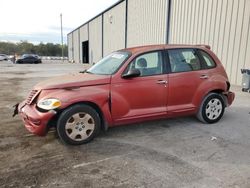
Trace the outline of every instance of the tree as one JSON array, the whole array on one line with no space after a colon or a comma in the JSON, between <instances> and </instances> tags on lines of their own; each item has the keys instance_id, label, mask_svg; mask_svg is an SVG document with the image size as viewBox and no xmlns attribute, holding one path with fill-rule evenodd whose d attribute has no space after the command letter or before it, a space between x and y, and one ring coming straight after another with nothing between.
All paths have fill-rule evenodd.
<instances>
[{"instance_id":1,"label":"tree","mask_svg":"<svg viewBox=\"0 0 250 188\"><path fill-rule=\"evenodd\" d=\"M45 44L41 42L40 44L36 45L33 44L28 42L29 41L20 41L19 43L1 42L0 43L0 53L12 55L10 54L19 54L19 55L27 53L36 54L37 54L40 56L61 56L61 54L62 46L59 44L47 43ZM64 56L67 57L68 55L67 45L64 45Z\"/></svg>"}]
</instances>

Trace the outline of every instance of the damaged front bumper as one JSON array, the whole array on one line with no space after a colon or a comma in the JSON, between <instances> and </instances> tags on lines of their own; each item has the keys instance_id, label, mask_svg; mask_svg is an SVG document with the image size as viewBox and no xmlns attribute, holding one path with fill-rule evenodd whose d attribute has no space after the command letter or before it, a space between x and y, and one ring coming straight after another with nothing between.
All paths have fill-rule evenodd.
<instances>
[{"instance_id":1,"label":"damaged front bumper","mask_svg":"<svg viewBox=\"0 0 250 188\"><path fill-rule=\"evenodd\" d=\"M40 136L44 136L47 134L48 130L48 123L55 114L55 113L51 111L45 112L39 112L37 109L35 104L31 104L31 105L25 103L25 101L15 106L14 114L13 115L18 112L27 130L36 135Z\"/></svg>"}]
</instances>

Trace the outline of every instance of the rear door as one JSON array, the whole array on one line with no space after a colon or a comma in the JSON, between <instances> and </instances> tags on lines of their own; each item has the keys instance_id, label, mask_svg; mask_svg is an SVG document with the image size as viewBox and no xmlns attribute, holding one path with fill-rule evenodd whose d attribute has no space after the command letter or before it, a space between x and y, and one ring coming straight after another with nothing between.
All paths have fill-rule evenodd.
<instances>
[{"instance_id":1,"label":"rear door","mask_svg":"<svg viewBox=\"0 0 250 188\"><path fill-rule=\"evenodd\" d=\"M28 56L24 58L24 62L27 63L32 63L33 61L31 56Z\"/></svg>"},{"instance_id":2,"label":"rear door","mask_svg":"<svg viewBox=\"0 0 250 188\"><path fill-rule=\"evenodd\" d=\"M126 79L120 78L122 79L112 80L111 87L112 109L112 116L115 123L122 123L132 119L162 115L166 114L167 92L168 87L167 82L167 77L165 73L164 75L163 52L161 51L153 51L155 52L150 52L140 55L133 60L128 66L125 72L127 72L131 69L135 68L140 70L141 74L139 77L137 77Z\"/></svg>"},{"instance_id":3,"label":"rear door","mask_svg":"<svg viewBox=\"0 0 250 188\"><path fill-rule=\"evenodd\" d=\"M203 82L204 82L208 79L207 70L204 69L204 66L196 49L192 49L172 49L168 50L169 64L169 69L171 70L169 74L169 86L168 111L174 113L186 112L195 110L195 107L193 103L194 98L197 91Z\"/></svg>"}]
</instances>

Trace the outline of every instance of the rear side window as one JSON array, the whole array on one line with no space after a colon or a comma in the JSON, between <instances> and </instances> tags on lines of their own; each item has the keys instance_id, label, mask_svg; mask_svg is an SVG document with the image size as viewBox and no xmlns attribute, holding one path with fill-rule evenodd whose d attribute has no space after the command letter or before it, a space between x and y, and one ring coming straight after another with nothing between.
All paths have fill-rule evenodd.
<instances>
[{"instance_id":1,"label":"rear side window","mask_svg":"<svg viewBox=\"0 0 250 188\"><path fill-rule=\"evenodd\" d=\"M215 62L214 61L210 56L210 55L205 52L201 50L199 51L200 53L204 59L204 61L205 63L208 68L212 68L216 66Z\"/></svg>"},{"instance_id":2,"label":"rear side window","mask_svg":"<svg viewBox=\"0 0 250 188\"><path fill-rule=\"evenodd\" d=\"M201 63L199 58L194 49L175 49L173 50L168 50L169 57L171 69L171 72L175 73L180 72L186 72L200 70L201 68Z\"/></svg>"}]
</instances>

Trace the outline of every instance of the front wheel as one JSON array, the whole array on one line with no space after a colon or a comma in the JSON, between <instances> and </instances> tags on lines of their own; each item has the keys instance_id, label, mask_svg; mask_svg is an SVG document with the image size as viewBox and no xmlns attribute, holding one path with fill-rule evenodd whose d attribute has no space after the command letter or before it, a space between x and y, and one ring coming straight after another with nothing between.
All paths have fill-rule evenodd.
<instances>
[{"instance_id":1,"label":"front wheel","mask_svg":"<svg viewBox=\"0 0 250 188\"><path fill-rule=\"evenodd\" d=\"M83 144L89 142L97 135L100 130L101 122L100 117L96 110L91 107L87 105L81 105L77 104L63 111L58 120L57 125L57 132L60 138L64 143L74 145L78 145Z\"/></svg>"},{"instance_id":2,"label":"front wheel","mask_svg":"<svg viewBox=\"0 0 250 188\"><path fill-rule=\"evenodd\" d=\"M201 121L205 123L209 123L210 124L218 122L222 117L224 113L225 107L225 103L223 98L222 95L215 93L210 93L204 98L200 106L199 112L197 114L197 118Z\"/></svg>"}]
</instances>

